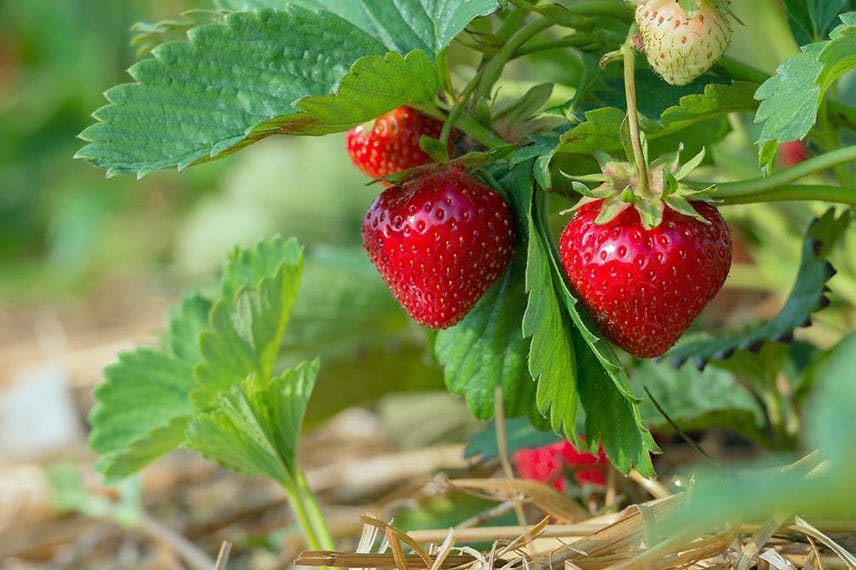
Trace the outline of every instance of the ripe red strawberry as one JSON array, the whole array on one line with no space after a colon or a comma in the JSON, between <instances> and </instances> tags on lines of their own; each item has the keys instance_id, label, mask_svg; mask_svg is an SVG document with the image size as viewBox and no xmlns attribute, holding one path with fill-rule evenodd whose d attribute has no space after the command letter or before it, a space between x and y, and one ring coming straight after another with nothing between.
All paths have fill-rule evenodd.
<instances>
[{"instance_id":1,"label":"ripe red strawberry","mask_svg":"<svg viewBox=\"0 0 856 570\"><path fill-rule=\"evenodd\" d=\"M402 183L388 189L375 199L362 223L363 244L373 262L396 298L414 319L432 328L443 329L457 323L506 269L511 259L515 235L510 210L501 197L493 190L481 184L460 168L440 170Z\"/></svg>"},{"instance_id":2,"label":"ripe red strawberry","mask_svg":"<svg viewBox=\"0 0 856 570\"><path fill-rule=\"evenodd\" d=\"M809 155L807 147L802 141L797 140L795 141L791 141L780 144L778 152L778 157L782 166L787 167L794 166L808 159Z\"/></svg>"},{"instance_id":3,"label":"ripe red strawberry","mask_svg":"<svg viewBox=\"0 0 856 570\"><path fill-rule=\"evenodd\" d=\"M432 163L431 157L420 149L419 142L422 135L438 138L442 130L443 122L403 105L377 118L372 129L367 131L363 124L347 132L346 141L348 154L355 165L372 178L384 177L407 169Z\"/></svg>"},{"instance_id":4,"label":"ripe red strawberry","mask_svg":"<svg viewBox=\"0 0 856 570\"><path fill-rule=\"evenodd\" d=\"M608 464L602 446L597 456L589 452L580 452L569 442L564 441L533 449L523 449L515 453L514 460L516 470L520 477L550 484L558 490L564 492L566 488L566 482L563 476L566 470L573 471L576 482L580 485L584 484L605 485L605 471Z\"/></svg>"},{"instance_id":5,"label":"ripe red strawberry","mask_svg":"<svg viewBox=\"0 0 856 570\"><path fill-rule=\"evenodd\" d=\"M643 227L638 210L629 206L606 224L595 225L603 201L593 201L581 207L568 224L560 239L560 255L566 274L581 300L607 338L631 354L648 358L662 355L678 340L695 318L719 291L729 272L732 254L729 230L716 208L708 203L696 201L689 204L710 224L677 212L667 205L664 209L662 223L653 229Z\"/></svg>"},{"instance_id":6,"label":"ripe red strawberry","mask_svg":"<svg viewBox=\"0 0 856 570\"><path fill-rule=\"evenodd\" d=\"M712 67L725 51L731 41L732 31L727 17L730 13L728 9L728 0L697 0L697 9L692 13L685 12L678 0L642 0L636 7L636 21L640 31L645 53L652 68L671 85L686 85Z\"/></svg>"}]
</instances>

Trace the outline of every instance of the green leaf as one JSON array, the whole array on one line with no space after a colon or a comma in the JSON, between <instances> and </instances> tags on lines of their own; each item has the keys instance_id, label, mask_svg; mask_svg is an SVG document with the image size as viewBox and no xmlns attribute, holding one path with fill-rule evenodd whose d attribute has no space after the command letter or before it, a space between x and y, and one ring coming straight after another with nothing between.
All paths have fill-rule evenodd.
<instances>
[{"instance_id":1,"label":"green leaf","mask_svg":"<svg viewBox=\"0 0 856 570\"><path fill-rule=\"evenodd\" d=\"M530 345L523 335L520 326L526 306L524 275L526 263L526 241L525 222L528 208L527 189L530 179L525 168L516 168L499 182L496 189L502 194L510 206L519 238L513 258L508 269L460 323L437 334L435 345L436 358L443 365L447 387L454 395L463 395L472 414L479 419L491 419L495 411L495 388L501 385L503 392L503 405L507 418L534 413L533 406L535 385L527 370L527 352Z\"/></svg>"},{"instance_id":2,"label":"green leaf","mask_svg":"<svg viewBox=\"0 0 856 570\"><path fill-rule=\"evenodd\" d=\"M580 442L575 429L578 402L577 387L577 358L574 344L572 322L560 303L553 278L548 251L535 225L534 219L530 219L528 253L525 281L528 298L523 324L523 335L532 338L528 362L530 375L537 381L536 403L540 412L548 417L553 429L575 443Z\"/></svg>"},{"instance_id":3,"label":"green leaf","mask_svg":"<svg viewBox=\"0 0 856 570\"><path fill-rule=\"evenodd\" d=\"M665 357L679 365L690 358L697 367L702 367L710 360L726 360L739 349L759 350L764 343L791 339L795 329L811 324L811 314L824 307L825 284L834 274L834 270L827 260L830 250L844 233L850 222L850 214L845 212L836 217L834 209L830 209L823 216L812 223L807 232L803 245L802 259L795 284L783 308L771 321L748 329L740 333L725 333L718 335L688 335Z\"/></svg>"},{"instance_id":4,"label":"green leaf","mask_svg":"<svg viewBox=\"0 0 856 570\"><path fill-rule=\"evenodd\" d=\"M688 154L698 152L702 144L692 144L695 138L708 144L725 133L720 124L729 113L754 111L758 105L753 98L754 84L735 81L732 85L718 84L707 84L703 93L686 95L679 100L678 104L665 109L657 122L645 118L642 123L646 138L652 145L652 156L675 150L682 141L686 141ZM621 127L626 112L614 107L604 107L586 113L584 122L562 135L561 144L556 151L578 154L593 154L596 150L614 154L622 150Z\"/></svg>"},{"instance_id":5,"label":"green leaf","mask_svg":"<svg viewBox=\"0 0 856 570\"><path fill-rule=\"evenodd\" d=\"M824 66L817 80L823 93L827 91L838 79L847 73L856 69L856 12L850 12L841 16L842 24L833 30L830 36L831 40L827 43L817 59Z\"/></svg>"},{"instance_id":6,"label":"green leaf","mask_svg":"<svg viewBox=\"0 0 856 570\"><path fill-rule=\"evenodd\" d=\"M850 333L834 348L825 362L817 394L805 411L806 435L806 449L820 450L817 458L795 464L796 456L786 455L774 458L775 463L766 460L753 466L754 470L743 468L724 478L722 471L694 473L696 483L686 502L653 531L654 535L684 538L703 535L729 521L765 521L775 514L796 513L807 519L846 520L853 518L856 501L856 488L853 484L853 470L856 465L856 440L851 422L853 406L856 401L856 384L852 381L856 358L856 333ZM817 469L818 462L825 461L822 469Z\"/></svg>"},{"instance_id":7,"label":"green leaf","mask_svg":"<svg viewBox=\"0 0 856 570\"><path fill-rule=\"evenodd\" d=\"M180 169L232 152L272 134L324 134L345 130L402 104L433 100L438 87L436 72L426 53L388 54L382 44L349 22L331 14L293 7L281 12L235 13L226 17L226 23L201 26L189 31L190 42L165 43L154 50L153 57L135 64L129 72L137 82L114 87L105 94L111 103L93 113L98 122L85 130L80 137L90 142L76 155L108 170L108 175L134 172L140 177L159 169L176 166ZM312 30L300 34L294 30Z\"/></svg>"},{"instance_id":8,"label":"green leaf","mask_svg":"<svg viewBox=\"0 0 856 570\"><path fill-rule=\"evenodd\" d=\"M548 236L542 207L536 199L530 222L529 247L526 282L529 299L523 325L524 335L532 337L529 362L530 373L538 382L536 402L540 411L549 418L553 429L577 445L583 445L576 432L577 405L581 405L585 412L585 445L596 454L598 445L602 443L608 458L620 470L626 473L633 467L646 474L653 474L650 454L659 451L640 415L637 401L630 387L626 374L610 344L600 337L589 317L578 309L576 300L570 293Z\"/></svg>"},{"instance_id":9,"label":"green leaf","mask_svg":"<svg viewBox=\"0 0 856 570\"><path fill-rule=\"evenodd\" d=\"M647 389L672 420L685 432L713 428L722 428L732 430L758 442L765 442L764 425L764 412L749 392L739 383L734 375L724 370L711 367L700 371L688 365L676 370L671 364L645 360L633 368L632 383L642 401L640 408L643 417L653 431L660 433L673 431L672 426L657 409L643 389Z\"/></svg>"},{"instance_id":10,"label":"green leaf","mask_svg":"<svg viewBox=\"0 0 856 570\"><path fill-rule=\"evenodd\" d=\"M406 103L432 102L439 88L435 68L423 52L413 51L404 56L391 52L383 56L367 56L356 61L348 74L342 80L335 94L305 98L294 105L301 113L268 121L255 129L257 134L323 135L347 130Z\"/></svg>"},{"instance_id":11,"label":"green leaf","mask_svg":"<svg viewBox=\"0 0 856 570\"><path fill-rule=\"evenodd\" d=\"M534 398L535 385L526 367L528 344L520 331L520 324L526 305L523 278L525 267L525 253L518 250L507 272L482 298L471 312L456 326L438 333L435 344L435 353L438 360L444 367L446 383L450 393L465 397L469 408L475 417L485 420L493 417L495 410L495 388L501 385L505 412L508 417L524 416L531 411Z\"/></svg>"},{"instance_id":12,"label":"green leaf","mask_svg":"<svg viewBox=\"0 0 856 570\"><path fill-rule=\"evenodd\" d=\"M448 0L355 0L362 4L377 29L377 37L381 39L389 50L405 53L416 49L432 55L438 54L476 17L489 15L499 8L498 0L470 0L463 2Z\"/></svg>"},{"instance_id":13,"label":"green leaf","mask_svg":"<svg viewBox=\"0 0 856 570\"><path fill-rule=\"evenodd\" d=\"M307 255L300 289L283 344L283 349L289 357L305 360L320 354L326 366L333 360L354 357L368 349L387 347L391 339L409 330L410 321L392 296L362 248L316 248Z\"/></svg>"},{"instance_id":14,"label":"green leaf","mask_svg":"<svg viewBox=\"0 0 856 570\"><path fill-rule=\"evenodd\" d=\"M823 43L817 43L802 46L800 54L789 58L780 65L776 74L759 87L755 96L761 101L754 122L764 123L758 143L774 140L785 141L802 139L814 125L821 94L820 88L815 81L823 68L817 58L823 49Z\"/></svg>"},{"instance_id":15,"label":"green leaf","mask_svg":"<svg viewBox=\"0 0 856 570\"><path fill-rule=\"evenodd\" d=\"M88 419L93 428L89 444L99 456L97 466L108 481L116 481L134 473L152 461L182 444L184 437L184 429L192 410L189 394L193 386L193 367L199 361L198 332L206 321L210 304L199 296L189 296L179 304L170 322L167 348L161 349L143 347L119 355L119 361L105 368L105 381L95 389L96 404Z\"/></svg>"},{"instance_id":16,"label":"green leaf","mask_svg":"<svg viewBox=\"0 0 856 570\"><path fill-rule=\"evenodd\" d=\"M822 40L837 15L850 5L850 0L784 0L791 27L799 44L805 44Z\"/></svg>"},{"instance_id":17,"label":"green leaf","mask_svg":"<svg viewBox=\"0 0 856 570\"><path fill-rule=\"evenodd\" d=\"M280 9L290 4L301 6L305 8L314 8L318 7L316 2L312 0L306 0L302 1L298 0L215 0L214 5L223 10L240 11L271 9Z\"/></svg>"},{"instance_id":18,"label":"green leaf","mask_svg":"<svg viewBox=\"0 0 856 570\"><path fill-rule=\"evenodd\" d=\"M678 132L692 125L700 123L735 112L747 112L754 111L758 105L753 96L756 84L736 81L730 85L722 84L707 84L702 94L694 94L685 96L680 99L679 104L668 108L662 113L660 121L664 130L647 135L649 139L661 137Z\"/></svg>"},{"instance_id":19,"label":"green leaf","mask_svg":"<svg viewBox=\"0 0 856 570\"><path fill-rule=\"evenodd\" d=\"M238 10L272 8L283 9L291 5L318 11L322 10L335 14L352 23L383 42L389 50L405 53L416 49L435 56L444 48L476 17L491 14L499 8L498 0L469 0L463 3L445 0L225 0L217 0L216 4L225 9Z\"/></svg>"},{"instance_id":20,"label":"green leaf","mask_svg":"<svg viewBox=\"0 0 856 570\"><path fill-rule=\"evenodd\" d=\"M783 141L802 140L815 124L819 107L827 91L840 77L856 68L856 12L849 12L841 16L842 24L834 30L829 41L810 44L801 47L801 53L786 60L778 68L776 74L764 83L754 96L762 101L755 119L756 123L764 123L758 142L762 143L773 140Z\"/></svg>"},{"instance_id":21,"label":"green leaf","mask_svg":"<svg viewBox=\"0 0 856 570\"><path fill-rule=\"evenodd\" d=\"M816 445L825 449L829 456L843 468L851 471L856 462L856 438L849 422L856 399L856 385L853 381L853 375L856 368L856 333L851 332L826 356L816 373L819 382L816 395L811 403L813 412L807 423L807 438Z\"/></svg>"},{"instance_id":22,"label":"green leaf","mask_svg":"<svg viewBox=\"0 0 856 570\"><path fill-rule=\"evenodd\" d=\"M131 29L133 34L130 44L137 48L136 56L141 57L150 53L156 46L169 41L184 41L189 30L203 24L222 23L224 18L222 13L210 10L192 10L182 14L181 19L160 21L156 23L136 22Z\"/></svg>"},{"instance_id":23,"label":"green leaf","mask_svg":"<svg viewBox=\"0 0 856 570\"><path fill-rule=\"evenodd\" d=\"M223 297L212 308L209 326L200 336L200 346L204 361L193 370L197 383L191 395L195 406L204 409L212 404L219 394L227 392L234 383L254 375L270 379L299 289L303 257L302 250L295 240L274 239L260 242L253 250L234 252L225 267L222 284Z\"/></svg>"},{"instance_id":24,"label":"green leaf","mask_svg":"<svg viewBox=\"0 0 856 570\"><path fill-rule=\"evenodd\" d=\"M315 360L292 369L273 379L266 379L253 373L217 397L209 410L195 415L187 431L187 445L204 456L234 470L250 475L267 477L286 487L293 488L298 469L296 456L299 435L305 412L318 373L319 363Z\"/></svg>"},{"instance_id":25,"label":"green leaf","mask_svg":"<svg viewBox=\"0 0 856 570\"><path fill-rule=\"evenodd\" d=\"M286 265L290 272L298 272L303 260L303 250L295 238L284 239L278 236L258 242L253 248L246 248L236 247L230 254L223 268L221 277L220 292L222 299L235 299L242 289L258 288L262 281L275 275L282 265Z\"/></svg>"}]
</instances>

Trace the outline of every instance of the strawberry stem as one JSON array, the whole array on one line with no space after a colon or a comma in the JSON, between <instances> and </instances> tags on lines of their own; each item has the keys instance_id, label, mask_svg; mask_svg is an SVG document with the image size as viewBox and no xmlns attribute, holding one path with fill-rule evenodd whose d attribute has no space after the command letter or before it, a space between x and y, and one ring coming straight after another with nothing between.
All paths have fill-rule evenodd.
<instances>
[{"instance_id":1,"label":"strawberry stem","mask_svg":"<svg viewBox=\"0 0 856 570\"><path fill-rule=\"evenodd\" d=\"M512 59L516 51L526 42L539 33L552 25L548 19L539 19L526 25L513 34L505 43L497 54L487 62L484 68L475 94L477 101L482 98L488 99L492 88L501 75L506 63Z\"/></svg>"},{"instance_id":2,"label":"strawberry stem","mask_svg":"<svg viewBox=\"0 0 856 570\"><path fill-rule=\"evenodd\" d=\"M632 38L636 31L635 24L630 30L627 41L623 45L621 49L623 57L625 90L627 105L627 113L630 135L637 175L636 187L634 191L644 196L648 193L648 169L641 142L638 119L637 103L635 81L635 49L632 43Z\"/></svg>"},{"instance_id":3,"label":"strawberry stem","mask_svg":"<svg viewBox=\"0 0 856 570\"><path fill-rule=\"evenodd\" d=\"M823 154L781 171L771 176L736 182L717 183L711 197L724 205L784 201L820 201L847 204L856 209L856 188L827 185L801 185L796 182L811 175L851 163L856 163L856 145ZM686 182L687 186L701 190L715 185L711 182Z\"/></svg>"}]
</instances>

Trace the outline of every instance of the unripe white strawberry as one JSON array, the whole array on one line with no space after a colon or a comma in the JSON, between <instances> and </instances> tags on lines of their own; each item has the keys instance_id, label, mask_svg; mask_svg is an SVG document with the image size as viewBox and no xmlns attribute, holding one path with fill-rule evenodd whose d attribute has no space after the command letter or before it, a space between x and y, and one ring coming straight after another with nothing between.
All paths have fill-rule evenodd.
<instances>
[{"instance_id":1,"label":"unripe white strawberry","mask_svg":"<svg viewBox=\"0 0 856 570\"><path fill-rule=\"evenodd\" d=\"M686 85L712 67L725 51L730 43L732 31L728 18L727 0L696 0L697 9L689 14L683 9L679 0L641 0L637 5L635 18L641 34L646 56L651 66L667 82L673 85Z\"/></svg>"}]
</instances>

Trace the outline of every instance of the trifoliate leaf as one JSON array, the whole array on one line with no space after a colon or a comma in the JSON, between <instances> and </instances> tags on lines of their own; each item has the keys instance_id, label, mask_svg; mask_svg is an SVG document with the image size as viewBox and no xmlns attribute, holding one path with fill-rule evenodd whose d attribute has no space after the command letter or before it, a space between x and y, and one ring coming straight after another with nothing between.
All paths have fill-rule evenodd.
<instances>
[{"instance_id":1,"label":"trifoliate leaf","mask_svg":"<svg viewBox=\"0 0 856 570\"><path fill-rule=\"evenodd\" d=\"M825 284L834 274L834 270L827 260L831 249L849 226L851 215L846 212L837 216L832 208L820 218L814 221L807 232L803 246L802 258L795 284L783 308L771 321L738 333L725 333L718 335L701 334L689 335L667 354L666 358L679 365L689 359L700 369L711 359L726 360L739 349L759 350L765 343L792 339L794 330L810 324L812 313L823 308L828 301L825 296Z\"/></svg>"},{"instance_id":2,"label":"trifoliate leaf","mask_svg":"<svg viewBox=\"0 0 856 570\"><path fill-rule=\"evenodd\" d=\"M526 308L524 281L526 262L526 222L528 212L527 187L532 179L522 166L502 179L499 186L513 213L519 238L513 258L508 269L460 323L451 328L438 332L435 343L435 355L443 366L447 386L453 394L464 396L473 415L480 419L492 418L495 411L495 388L502 386L504 412L509 417L532 414L536 386L527 369L527 358L529 343L523 336L520 325Z\"/></svg>"},{"instance_id":3,"label":"trifoliate leaf","mask_svg":"<svg viewBox=\"0 0 856 570\"><path fill-rule=\"evenodd\" d=\"M192 394L194 405L203 409L212 404L219 394L228 391L233 384L253 375L263 379L271 377L284 334L299 290L302 268L302 250L295 240L274 239L266 242L261 242L253 251L235 252L225 267L222 288L224 295L213 307L208 328L199 336L203 362L193 371L197 382Z\"/></svg>"},{"instance_id":4,"label":"trifoliate leaf","mask_svg":"<svg viewBox=\"0 0 856 570\"><path fill-rule=\"evenodd\" d=\"M184 430L192 410L189 394L193 387L193 368L199 360L198 336L207 319L210 303L198 296L188 296L178 306L170 322L167 347L162 349L144 347L119 355L119 360L105 369L105 381L95 389L96 404L89 419L93 429L90 439L91 448L99 455L97 466L108 481L116 481L134 473L152 461L181 445L184 439Z\"/></svg>"},{"instance_id":5,"label":"trifoliate leaf","mask_svg":"<svg viewBox=\"0 0 856 570\"><path fill-rule=\"evenodd\" d=\"M208 411L195 415L187 431L187 445L204 456L234 470L250 475L267 477L292 489L298 472L296 455L300 430L307 405L313 389L319 366L317 360L287 371L273 379L266 379L256 374L251 374L214 399Z\"/></svg>"}]
</instances>

